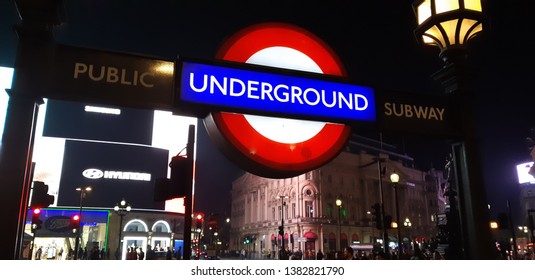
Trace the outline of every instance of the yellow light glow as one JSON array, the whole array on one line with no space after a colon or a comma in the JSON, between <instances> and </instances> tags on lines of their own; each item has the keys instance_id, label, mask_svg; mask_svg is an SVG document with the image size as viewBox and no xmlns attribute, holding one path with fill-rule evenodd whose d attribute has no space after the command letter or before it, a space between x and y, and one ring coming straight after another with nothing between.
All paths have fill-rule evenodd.
<instances>
[{"instance_id":1,"label":"yellow light glow","mask_svg":"<svg viewBox=\"0 0 535 280\"><path fill-rule=\"evenodd\" d=\"M493 229L497 229L498 227L498 223L495 221L490 221L490 228Z\"/></svg>"},{"instance_id":2,"label":"yellow light glow","mask_svg":"<svg viewBox=\"0 0 535 280\"><path fill-rule=\"evenodd\" d=\"M457 0L436 0L435 3L436 9L436 13L438 14L459 9L459 1Z\"/></svg>"},{"instance_id":3,"label":"yellow light glow","mask_svg":"<svg viewBox=\"0 0 535 280\"><path fill-rule=\"evenodd\" d=\"M458 19L453 19L455 20L446 21L441 23L442 28L445 30L446 36L444 39L446 45L444 46L452 45L456 43L456 38L455 38L457 23L458 23Z\"/></svg>"},{"instance_id":4,"label":"yellow light glow","mask_svg":"<svg viewBox=\"0 0 535 280\"><path fill-rule=\"evenodd\" d=\"M482 12L481 0L466 0L464 1L465 9L467 9Z\"/></svg>"},{"instance_id":5,"label":"yellow light glow","mask_svg":"<svg viewBox=\"0 0 535 280\"><path fill-rule=\"evenodd\" d=\"M426 44L431 45L435 45L441 47L445 46L445 42L441 33L437 26L432 26L430 29L426 30L423 37L425 45Z\"/></svg>"},{"instance_id":6,"label":"yellow light glow","mask_svg":"<svg viewBox=\"0 0 535 280\"><path fill-rule=\"evenodd\" d=\"M464 19L461 26L460 32L461 38L460 36L461 41L460 44L464 44L467 41L473 37L478 33L482 31L482 24L477 22L478 21L468 19ZM477 25L473 30L469 31L470 27L471 29L476 23Z\"/></svg>"},{"instance_id":7,"label":"yellow light glow","mask_svg":"<svg viewBox=\"0 0 535 280\"><path fill-rule=\"evenodd\" d=\"M153 71L163 74L172 75L174 72L174 63L172 62L162 62L153 67Z\"/></svg>"},{"instance_id":8,"label":"yellow light glow","mask_svg":"<svg viewBox=\"0 0 535 280\"><path fill-rule=\"evenodd\" d=\"M431 16L431 4L430 0L425 0L419 5L417 9L418 17L418 22L419 26L421 24Z\"/></svg>"}]
</instances>

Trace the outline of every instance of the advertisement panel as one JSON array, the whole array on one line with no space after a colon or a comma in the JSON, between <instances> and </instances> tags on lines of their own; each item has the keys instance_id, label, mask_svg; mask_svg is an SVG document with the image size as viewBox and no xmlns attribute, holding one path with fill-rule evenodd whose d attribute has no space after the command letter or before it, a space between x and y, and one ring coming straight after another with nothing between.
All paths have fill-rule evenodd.
<instances>
[{"instance_id":1,"label":"advertisement panel","mask_svg":"<svg viewBox=\"0 0 535 280\"><path fill-rule=\"evenodd\" d=\"M82 103L48 99L43 132L43 136L76 139L130 143L146 145L152 145L152 136L154 117L154 110L148 110L110 106L91 105L86 103Z\"/></svg>"},{"instance_id":2,"label":"advertisement panel","mask_svg":"<svg viewBox=\"0 0 535 280\"><path fill-rule=\"evenodd\" d=\"M157 203L153 201L154 183L157 178L167 178L168 150L150 147L131 145L124 145L107 143L66 140L58 199L58 206L79 206L82 201L83 207L95 207L112 208L123 198L128 201L133 208L142 209L164 209L164 203ZM91 186L92 190L83 197L75 188Z\"/></svg>"},{"instance_id":3,"label":"advertisement panel","mask_svg":"<svg viewBox=\"0 0 535 280\"><path fill-rule=\"evenodd\" d=\"M535 184L535 177L529 173L530 169L531 169L534 163L535 162L525 162L527 163L518 164L516 167L518 179L518 183L520 184L524 184L528 183L531 184Z\"/></svg>"}]
</instances>

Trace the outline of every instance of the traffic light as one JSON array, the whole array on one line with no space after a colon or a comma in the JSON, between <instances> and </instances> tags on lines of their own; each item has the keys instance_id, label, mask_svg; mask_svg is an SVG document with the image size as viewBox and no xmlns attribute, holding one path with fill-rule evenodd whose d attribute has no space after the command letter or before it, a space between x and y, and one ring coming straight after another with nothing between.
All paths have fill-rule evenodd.
<instances>
[{"instance_id":1,"label":"traffic light","mask_svg":"<svg viewBox=\"0 0 535 280\"><path fill-rule=\"evenodd\" d=\"M381 213L381 207L379 203L374 203L376 204L372 205L372 210L371 215L372 213L372 221L374 222L377 229L382 229L383 227L383 225Z\"/></svg>"},{"instance_id":2,"label":"traffic light","mask_svg":"<svg viewBox=\"0 0 535 280\"><path fill-rule=\"evenodd\" d=\"M38 230L42 228L42 220L40 220L40 214L41 210L40 208L37 208L33 209L32 217L32 221L31 228L32 233L34 233Z\"/></svg>"},{"instance_id":3,"label":"traffic light","mask_svg":"<svg viewBox=\"0 0 535 280\"><path fill-rule=\"evenodd\" d=\"M80 215L76 214L72 216L71 221L71 228L73 231L74 232L78 231L78 230L80 226L80 219L81 219Z\"/></svg>"},{"instance_id":4,"label":"traffic light","mask_svg":"<svg viewBox=\"0 0 535 280\"><path fill-rule=\"evenodd\" d=\"M283 226L280 226L278 227L279 231L279 235L283 236L284 234L284 230Z\"/></svg>"},{"instance_id":5,"label":"traffic light","mask_svg":"<svg viewBox=\"0 0 535 280\"><path fill-rule=\"evenodd\" d=\"M154 201L158 202L162 202L168 199L169 199L170 180L166 178L159 178L155 180L154 195Z\"/></svg>"},{"instance_id":6,"label":"traffic light","mask_svg":"<svg viewBox=\"0 0 535 280\"><path fill-rule=\"evenodd\" d=\"M188 193L187 188L191 187L191 181L193 176L192 172L191 163L187 157L177 155L172 158L169 164L171 171L170 179L164 178L157 179L155 183L154 194L154 201L161 202L167 200L186 196Z\"/></svg>"},{"instance_id":7,"label":"traffic light","mask_svg":"<svg viewBox=\"0 0 535 280\"><path fill-rule=\"evenodd\" d=\"M191 168L191 164L187 157L177 155L172 158L169 165L171 169L170 182L170 190L169 195L174 198L177 197L182 197L186 196L187 192L187 188L191 186L191 181L193 176Z\"/></svg>"},{"instance_id":8,"label":"traffic light","mask_svg":"<svg viewBox=\"0 0 535 280\"><path fill-rule=\"evenodd\" d=\"M45 208L53 204L55 199L53 195L49 195L48 192L49 186L44 183L45 182L38 181L34 181L33 184L33 189L30 204L30 208L32 209L41 208Z\"/></svg>"},{"instance_id":9,"label":"traffic light","mask_svg":"<svg viewBox=\"0 0 535 280\"><path fill-rule=\"evenodd\" d=\"M195 218L195 222L196 226L197 229L201 229L202 228L203 220L203 214L199 213L198 213Z\"/></svg>"}]
</instances>

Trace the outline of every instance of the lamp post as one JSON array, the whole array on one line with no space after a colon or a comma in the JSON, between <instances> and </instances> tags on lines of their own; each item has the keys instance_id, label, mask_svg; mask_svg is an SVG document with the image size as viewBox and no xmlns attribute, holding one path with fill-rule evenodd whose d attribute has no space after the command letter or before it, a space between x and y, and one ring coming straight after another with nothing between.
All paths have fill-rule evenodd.
<instances>
[{"instance_id":1,"label":"lamp post","mask_svg":"<svg viewBox=\"0 0 535 280\"><path fill-rule=\"evenodd\" d=\"M467 44L483 30L483 0L464 0L452 1L419 0L412 2L418 25L414 32L420 43L439 47L440 51L439 56L444 62L444 67L432 76L436 81L440 82L446 94L451 96L457 112L452 135L454 139L452 144L453 170L455 174L452 185L457 189L459 198L459 210L450 208L450 214L447 218L448 238L448 248L446 252L446 258L453 259L494 259L494 253L490 230L486 223L488 219L487 206L480 167L477 163L479 156L477 151L473 111L474 97L469 87L469 77L471 72L467 68ZM452 189L450 200L454 202L457 193Z\"/></svg>"},{"instance_id":2,"label":"lamp post","mask_svg":"<svg viewBox=\"0 0 535 280\"><path fill-rule=\"evenodd\" d=\"M341 229L341 212L342 202L340 198L336 199L336 205L338 208L338 238L337 247L337 251L341 251L341 234L342 236Z\"/></svg>"},{"instance_id":3,"label":"lamp post","mask_svg":"<svg viewBox=\"0 0 535 280\"><path fill-rule=\"evenodd\" d=\"M119 241L118 248L118 252L122 260L122 241L123 221L123 217L127 215L131 210L131 207L129 203L125 201L124 197L121 201L114 206L114 210L116 214L120 216L119 234L118 243Z\"/></svg>"},{"instance_id":4,"label":"lamp post","mask_svg":"<svg viewBox=\"0 0 535 280\"><path fill-rule=\"evenodd\" d=\"M398 249L398 259L401 259L401 234L400 229L401 225L400 218L399 204L398 193L398 189L399 175L395 172L394 172L390 175L390 179L393 185L394 190L395 194L395 199L396 217L397 229Z\"/></svg>"},{"instance_id":5,"label":"lamp post","mask_svg":"<svg viewBox=\"0 0 535 280\"><path fill-rule=\"evenodd\" d=\"M281 250L279 254L279 258L282 259L286 259L287 257L284 241L284 207L286 204L284 201L285 198L288 198L288 196L278 196L276 197L281 199L281 225L279 231L280 236L281 234Z\"/></svg>"},{"instance_id":6,"label":"lamp post","mask_svg":"<svg viewBox=\"0 0 535 280\"><path fill-rule=\"evenodd\" d=\"M403 224L405 228L409 228L413 225L412 224L409 218L408 217L406 218L405 219ZM408 234L406 233L408 235L409 239L409 243L408 245L412 251L412 249L411 244L413 240L412 239L410 232L411 231L406 230L406 232L408 231L409 233Z\"/></svg>"},{"instance_id":7,"label":"lamp post","mask_svg":"<svg viewBox=\"0 0 535 280\"><path fill-rule=\"evenodd\" d=\"M87 187L79 187L75 190L80 192L80 196L79 215L79 221L77 231L75 245L74 259L76 260L78 257L78 253L80 246L80 242L82 225L81 220L82 222L83 199L85 198L86 193L91 191L93 187L89 186L85 186Z\"/></svg>"}]
</instances>

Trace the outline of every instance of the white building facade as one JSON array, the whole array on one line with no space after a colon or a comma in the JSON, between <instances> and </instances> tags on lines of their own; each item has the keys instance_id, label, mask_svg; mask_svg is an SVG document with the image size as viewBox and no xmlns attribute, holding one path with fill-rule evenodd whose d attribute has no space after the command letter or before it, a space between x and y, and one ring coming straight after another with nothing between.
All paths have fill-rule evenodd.
<instances>
[{"instance_id":1,"label":"white building facade","mask_svg":"<svg viewBox=\"0 0 535 280\"><path fill-rule=\"evenodd\" d=\"M290 251L302 251L304 258L313 258L319 250L327 254L353 244L367 244L371 245L382 242L382 231L375 227L370 213L372 205L381 202L381 188L383 191L385 214L396 218L395 207L395 194L389 176L394 170L400 177L398 192L402 238L405 242L429 240L436 235L436 215L439 211L439 204L444 204L444 200L439 200L443 183L442 172L433 170L425 172L406 166L406 161L393 159L387 154L381 154L379 164L377 155L368 154L363 152L357 153L343 152L329 163L320 168L295 177L282 179L269 179L247 173L233 182L232 192L231 232L230 250L247 250L253 258L276 258L282 245ZM396 229L388 229L389 241L396 241ZM283 224L284 236L279 235L279 228ZM336 203L337 198L343 202L339 208Z\"/></svg>"}]
</instances>

